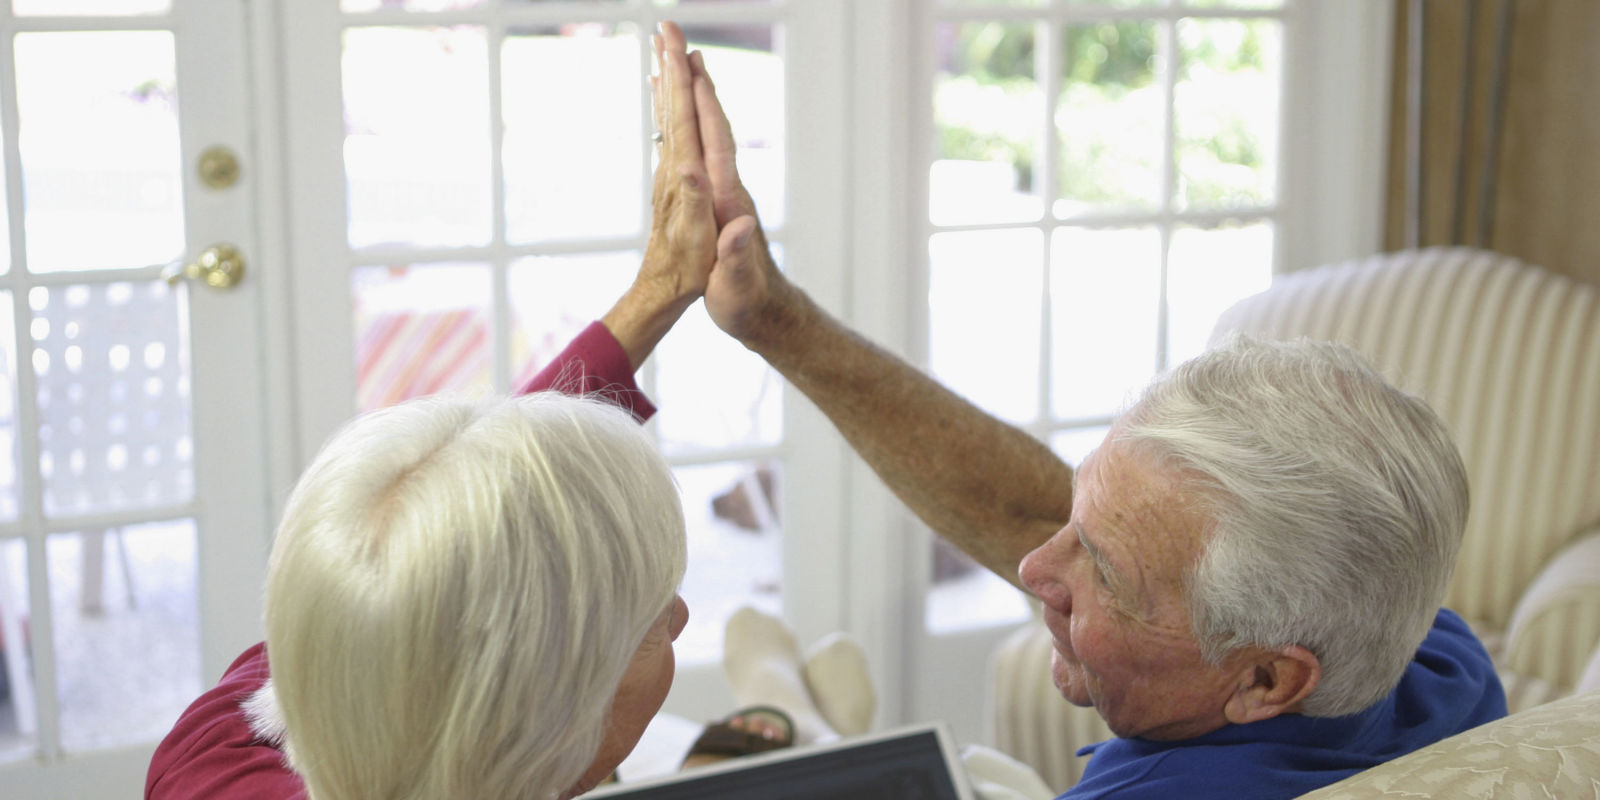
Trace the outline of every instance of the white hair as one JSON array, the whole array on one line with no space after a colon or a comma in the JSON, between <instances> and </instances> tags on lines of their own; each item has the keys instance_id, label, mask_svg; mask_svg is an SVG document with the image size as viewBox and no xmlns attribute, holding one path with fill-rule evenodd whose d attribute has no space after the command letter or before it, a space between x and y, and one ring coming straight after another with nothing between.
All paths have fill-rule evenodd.
<instances>
[{"instance_id":1,"label":"white hair","mask_svg":"<svg viewBox=\"0 0 1600 800\"><path fill-rule=\"evenodd\" d=\"M592 400L540 394L489 401L428 399L381 410L353 421L326 444L292 492L275 544L266 589L267 647L290 760L314 799L552 797L576 784L599 750L612 698L639 643L672 599L686 567L684 521L671 471L646 435L625 412Z\"/></svg>"},{"instance_id":2,"label":"white hair","mask_svg":"<svg viewBox=\"0 0 1600 800\"><path fill-rule=\"evenodd\" d=\"M1234 336L1150 385L1121 422L1119 436L1154 454L1165 466L1192 480L1202 509L1212 526L1188 587L1192 628L1207 661L1216 665L1235 648L1302 645L1319 658L1323 678L1302 707L1308 716L1339 716L1362 711L1394 689L1428 631L1446 592L1467 517L1468 489L1464 465L1441 419L1422 401L1390 385L1356 351L1338 344L1306 341L1272 343Z\"/></svg>"}]
</instances>

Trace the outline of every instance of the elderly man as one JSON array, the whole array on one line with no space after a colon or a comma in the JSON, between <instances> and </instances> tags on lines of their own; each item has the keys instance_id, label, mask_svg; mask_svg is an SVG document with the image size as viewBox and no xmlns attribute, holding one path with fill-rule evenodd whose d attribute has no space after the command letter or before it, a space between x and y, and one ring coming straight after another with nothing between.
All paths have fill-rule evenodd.
<instances>
[{"instance_id":1,"label":"elderly man","mask_svg":"<svg viewBox=\"0 0 1600 800\"><path fill-rule=\"evenodd\" d=\"M1065 797L1293 797L1505 714L1505 700L1488 655L1458 616L1440 608L1467 514L1467 485L1460 458L1438 418L1421 402L1392 387L1350 350L1329 344L1234 341L1180 367L1148 389L1076 474L1036 440L984 413L838 323L783 277L770 260L751 201L736 174L731 133L704 68L696 59L695 95L720 237L705 302L717 324L767 361L815 402L888 485L935 531L1041 600L1054 641L1053 680L1069 702L1096 708L1119 738L1097 745L1084 777Z\"/></svg>"}]
</instances>

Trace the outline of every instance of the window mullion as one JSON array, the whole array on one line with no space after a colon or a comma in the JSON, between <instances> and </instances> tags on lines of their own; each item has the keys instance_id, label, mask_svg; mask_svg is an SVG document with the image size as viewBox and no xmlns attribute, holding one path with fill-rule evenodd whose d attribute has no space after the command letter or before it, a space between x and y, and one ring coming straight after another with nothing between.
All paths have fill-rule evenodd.
<instances>
[{"instance_id":1,"label":"window mullion","mask_svg":"<svg viewBox=\"0 0 1600 800\"><path fill-rule=\"evenodd\" d=\"M491 176L491 208L492 226L488 259L491 272L492 311L490 315L491 337L491 381L496 393L507 393L516 387L510 387L513 371L510 346L512 317L509 287L509 258L507 253L506 232L508 222L503 155L504 125L502 80L503 57L506 27L503 20L496 17L487 25L487 65L489 130L490 134L489 153Z\"/></svg>"},{"instance_id":2,"label":"window mullion","mask_svg":"<svg viewBox=\"0 0 1600 800\"><path fill-rule=\"evenodd\" d=\"M1177 187L1176 149L1177 143L1176 126L1175 93L1179 70L1178 20L1167 20L1161 24L1164 55L1160 60L1163 86L1163 148L1161 166L1161 187L1160 258L1155 370L1159 372L1166 370L1169 353L1169 259L1176 221L1175 202Z\"/></svg>"},{"instance_id":3,"label":"window mullion","mask_svg":"<svg viewBox=\"0 0 1600 800\"><path fill-rule=\"evenodd\" d=\"M1053 206L1059 194L1057 161L1059 157L1059 137L1056 127L1056 105L1061 94L1063 55L1062 51L1063 35L1059 24L1041 20L1036 26L1035 37L1042 40L1035 43L1037 80L1041 88L1042 102L1038 151L1034 181L1039 192L1044 219L1042 235L1041 264L1040 328L1038 397L1035 419L1037 423L1043 423L1051 419L1054 357L1053 350L1052 277L1054 215ZM1035 424L1036 433L1042 436L1046 428L1043 424Z\"/></svg>"}]
</instances>

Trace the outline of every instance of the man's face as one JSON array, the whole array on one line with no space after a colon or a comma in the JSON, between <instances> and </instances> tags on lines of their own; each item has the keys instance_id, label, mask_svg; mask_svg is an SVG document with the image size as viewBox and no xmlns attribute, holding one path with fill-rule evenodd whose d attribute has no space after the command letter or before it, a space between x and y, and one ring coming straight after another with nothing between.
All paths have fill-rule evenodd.
<instances>
[{"instance_id":1,"label":"man's face","mask_svg":"<svg viewBox=\"0 0 1600 800\"><path fill-rule=\"evenodd\" d=\"M1084 462L1078 474L1070 524L1022 560L1020 579L1044 604L1044 620L1053 637L1052 673L1055 685L1075 706L1093 705L1117 735L1172 740L1198 736L1225 725L1224 706L1236 679L1226 668L1207 666L1192 635L1184 579L1200 555L1206 524L1181 484L1182 476L1163 469L1152 459L1109 437L1107 442Z\"/></svg>"}]
</instances>

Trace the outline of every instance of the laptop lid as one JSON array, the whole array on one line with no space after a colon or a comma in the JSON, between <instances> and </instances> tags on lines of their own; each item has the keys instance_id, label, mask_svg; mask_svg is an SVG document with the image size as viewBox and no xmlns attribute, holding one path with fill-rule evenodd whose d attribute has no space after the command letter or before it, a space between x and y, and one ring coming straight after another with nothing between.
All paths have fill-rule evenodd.
<instances>
[{"instance_id":1,"label":"laptop lid","mask_svg":"<svg viewBox=\"0 0 1600 800\"><path fill-rule=\"evenodd\" d=\"M734 758L713 765L639 782L606 787L583 795L584 800L604 798L623 800L686 800L702 798L724 798L732 800L975 800L950 736L943 723L933 722L816 745L784 749L758 755Z\"/></svg>"}]
</instances>

